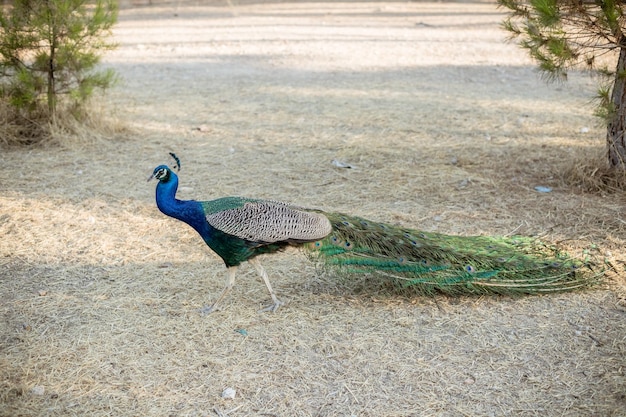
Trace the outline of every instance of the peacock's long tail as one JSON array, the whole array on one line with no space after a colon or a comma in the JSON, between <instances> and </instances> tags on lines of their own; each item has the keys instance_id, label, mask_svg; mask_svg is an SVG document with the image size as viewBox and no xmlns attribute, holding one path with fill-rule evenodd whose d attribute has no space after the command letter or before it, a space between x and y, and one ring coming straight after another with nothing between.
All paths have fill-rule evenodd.
<instances>
[{"instance_id":1,"label":"peacock's long tail","mask_svg":"<svg viewBox=\"0 0 626 417\"><path fill-rule=\"evenodd\" d=\"M325 265L350 274L381 274L391 278L403 288L409 289L419 294L443 293L452 295L497 293L502 294L529 294L568 291L593 285L603 273L602 269L596 266L591 259L576 259L554 247L533 238L523 237L455 236L423 232L370 221L362 218L335 213L323 213L332 223L332 232L322 240L306 244L313 255Z\"/></svg>"}]
</instances>

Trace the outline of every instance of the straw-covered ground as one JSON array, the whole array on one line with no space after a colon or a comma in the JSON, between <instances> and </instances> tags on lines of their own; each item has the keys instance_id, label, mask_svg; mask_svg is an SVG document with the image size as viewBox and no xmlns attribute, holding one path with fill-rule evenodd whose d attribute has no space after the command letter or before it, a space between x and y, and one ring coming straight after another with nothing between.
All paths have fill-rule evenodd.
<instances>
[{"instance_id":1,"label":"straw-covered ground","mask_svg":"<svg viewBox=\"0 0 626 417\"><path fill-rule=\"evenodd\" d=\"M268 2L243 4L232 1L211 6L142 4L124 8L114 34L120 48L106 56L105 63L118 71L123 80L107 97L100 111L115 128L113 133L85 132L83 140L32 148L3 147L0 161L0 416L622 416L626 415L626 295L624 273L626 234L626 195L579 188L575 167L594 164L603 147L604 132L592 115L595 82L578 73L563 85L545 85L522 50L507 42L499 26L504 15L491 3ZM298 250L263 259L276 292L289 303L274 314L257 312L270 298L251 267L244 266L223 310L205 317L197 310L214 299L223 286L224 266L187 226L164 216L154 207L154 185L145 181L156 165L169 162L168 151L176 151L182 161L180 198L208 199L232 194L284 200L432 231L457 234L538 234L576 254L595 244L614 270L602 288L578 293L531 297L427 298L386 295L367 283L344 281L315 269ZM226 387L235 389L235 398L221 398ZM536 192L535 186L551 187L551 193ZM354 167L339 169L332 159Z\"/></svg>"}]
</instances>

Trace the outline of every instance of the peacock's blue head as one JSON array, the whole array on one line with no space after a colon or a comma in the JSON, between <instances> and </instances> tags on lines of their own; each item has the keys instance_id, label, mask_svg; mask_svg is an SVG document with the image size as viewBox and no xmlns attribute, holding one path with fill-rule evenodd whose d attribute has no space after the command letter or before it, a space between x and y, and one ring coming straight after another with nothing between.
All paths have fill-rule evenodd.
<instances>
[{"instance_id":1,"label":"peacock's blue head","mask_svg":"<svg viewBox=\"0 0 626 417\"><path fill-rule=\"evenodd\" d=\"M166 165L160 165L154 169L153 173L148 179L149 182L152 178L156 178L160 183L167 183L172 177L176 178L176 174ZM175 163L172 167L178 171L180 171L181 163L179 158L173 152L169 152L169 155L173 158Z\"/></svg>"},{"instance_id":2,"label":"peacock's blue head","mask_svg":"<svg viewBox=\"0 0 626 417\"><path fill-rule=\"evenodd\" d=\"M167 165L161 165L157 167L154 170L152 174L148 179L148 181L149 181L154 178L162 183L165 183L169 181L172 177L176 175Z\"/></svg>"}]
</instances>

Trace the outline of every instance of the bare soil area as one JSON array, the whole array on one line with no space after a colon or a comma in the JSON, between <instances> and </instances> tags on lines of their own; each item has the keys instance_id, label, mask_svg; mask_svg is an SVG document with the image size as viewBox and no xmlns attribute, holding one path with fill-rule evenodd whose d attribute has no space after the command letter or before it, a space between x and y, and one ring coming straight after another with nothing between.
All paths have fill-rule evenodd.
<instances>
[{"instance_id":1,"label":"bare soil area","mask_svg":"<svg viewBox=\"0 0 626 417\"><path fill-rule=\"evenodd\" d=\"M0 416L626 416L626 218L626 195L585 192L567 179L569 167L602 154L605 132L592 115L595 81L576 73L565 84L545 85L524 52L508 42L499 25L504 15L490 2L231 2L134 3L123 6L114 34L120 48L106 56L103 64L117 69L123 81L101 101L102 112L120 131L61 146L1 149L0 176ZM535 297L411 298L381 293L368 283L345 281L317 270L296 250L261 259L280 298L289 303L274 314L256 312L270 300L254 269L245 265L222 311L204 317L197 311L220 294L226 268L190 228L159 213L154 203L154 183L145 182L154 167L168 161L170 150L182 158L180 198L208 199L229 195L277 199L426 230L455 234L539 235L577 255L595 245L610 264L607 285L586 292ZM235 390L235 398L222 398L226 387ZM550 193L537 192L536 186L550 187ZM353 166L340 169L333 160Z\"/></svg>"}]
</instances>

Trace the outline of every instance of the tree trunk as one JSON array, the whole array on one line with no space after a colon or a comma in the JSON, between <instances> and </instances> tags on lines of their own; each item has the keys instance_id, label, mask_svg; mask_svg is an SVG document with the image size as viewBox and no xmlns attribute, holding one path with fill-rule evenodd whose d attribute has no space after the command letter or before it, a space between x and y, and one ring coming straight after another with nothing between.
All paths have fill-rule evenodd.
<instances>
[{"instance_id":1,"label":"tree trunk","mask_svg":"<svg viewBox=\"0 0 626 417\"><path fill-rule=\"evenodd\" d=\"M50 49L50 53L48 71L47 97L48 109L53 121L55 120L56 108L56 97L55 74L55 46L51 45Z\"/></svg>"},{"instance_id":2,"label":"tree trunk","mask_svg":"<svg viewBox=\"0 0 626 417\"><path fill-rule=\"evenodd\" d=\"M626 138L625 134L626 130L626 45L622 45L619 55L616 71L615 80L612 91L611 102L614 112L612 115L607 127L607 142L608 156L611 167L626 171ZM621 36L623 41L624 35Z\"/></svg>"},{"instance_id":3,"label":"tree trunk","mask_svg":"<svg viewBox=\"0 0 626 417\"><path fill-rule=\"evenodd\" d=\"M52 122L56 123L56 87L55 83L56 61L57 37L57 19L54 1L52 3L48 0L46 4L50 29L48 43L49 41L49 59L47 73L48 77L47 92L47 100L48 108Z\"/></svg>"}]
</instances>

